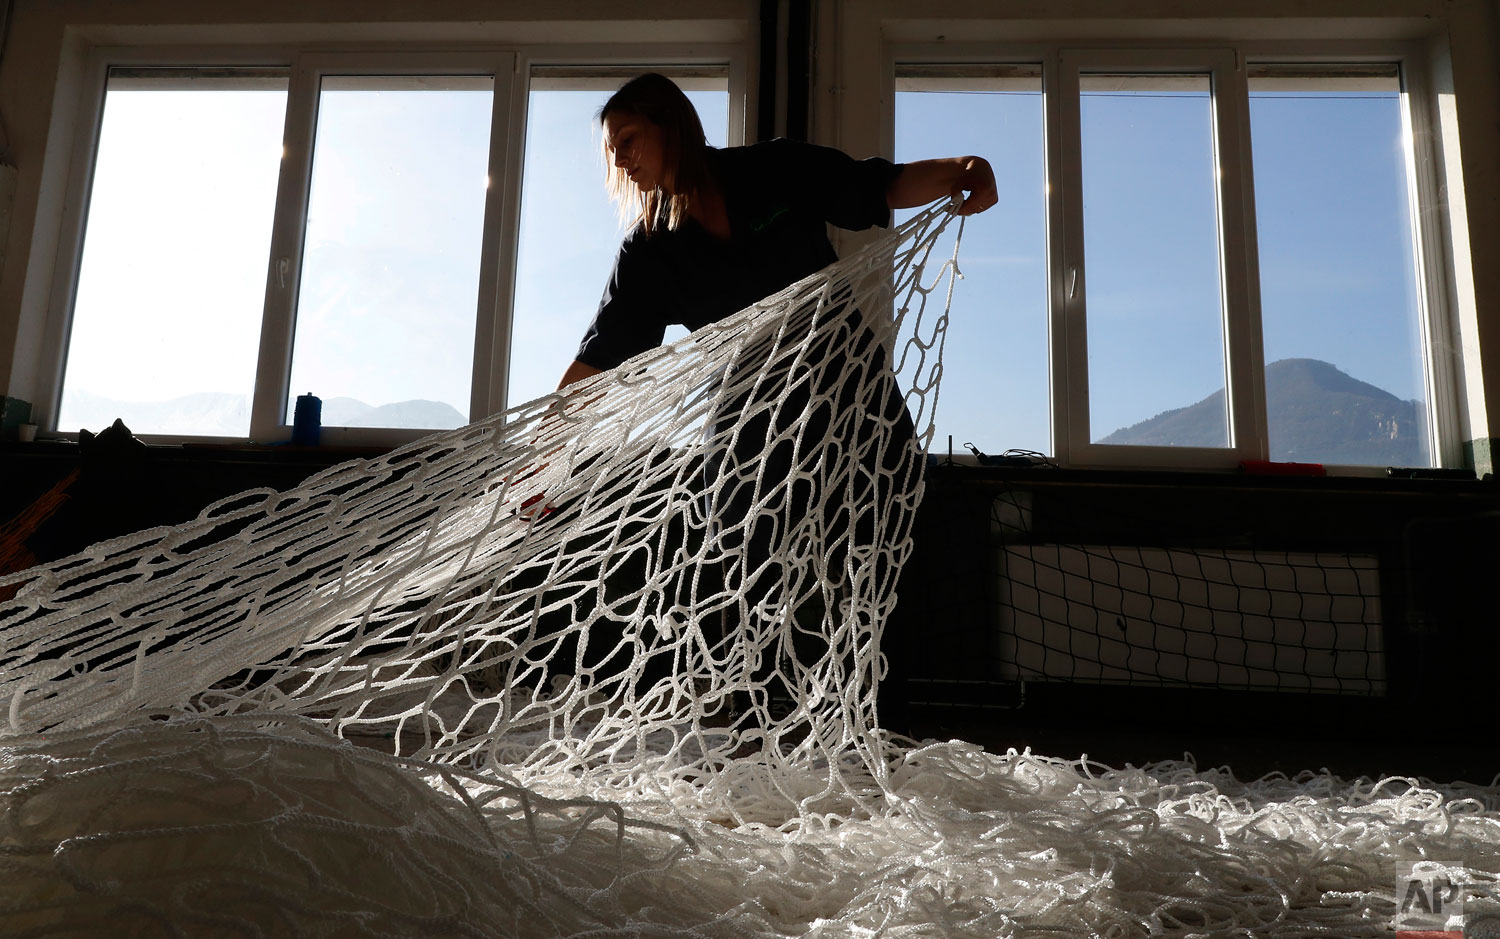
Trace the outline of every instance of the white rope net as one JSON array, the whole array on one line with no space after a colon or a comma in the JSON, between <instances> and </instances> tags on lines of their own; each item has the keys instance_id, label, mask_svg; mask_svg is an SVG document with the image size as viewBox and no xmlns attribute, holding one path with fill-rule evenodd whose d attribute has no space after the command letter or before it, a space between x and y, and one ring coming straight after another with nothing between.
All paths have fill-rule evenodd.
<instances>
[{"instance_id":1,"label":"white rope net","mask_svg":"<svg viewBox=\"0 0 1500 939\"><path fill-rule=\"evenodd\" d=\"M1500 789L1306 776L1245 783L1180 762L1122 771L951 742L919 744L881 731L876 706L880 634L909 543L938 383L960 226L934 208L854 256L723 322L562 392L372 460L337 466L289 492L251 491L212 506L193 522L99 544L80 555L0 580L0 692L0 931L7 935L441 936L1382 935L1389 931L1399 864L1451 860L1484 885L1500 870Z\"/></svg>"}]
</instances>

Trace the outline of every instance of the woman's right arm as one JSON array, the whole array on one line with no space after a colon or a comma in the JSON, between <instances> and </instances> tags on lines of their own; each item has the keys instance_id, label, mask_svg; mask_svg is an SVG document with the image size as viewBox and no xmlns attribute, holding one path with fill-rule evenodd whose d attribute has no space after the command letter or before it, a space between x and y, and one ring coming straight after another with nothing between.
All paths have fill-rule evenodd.
<instances>
[{"instance_id":1,"label":"woman's right arm","mask_svg":"<svg viewBox=\"0 0 1500 939\"><path fill-rule=\"evenodd\" d=\"M887 203L893 209L919 207L947 195L960 204L956 210L958 215L968 215L984 211L998 203L997 187L991 166L985 159L975 156L962 156L945 159L932 159L906 163L901 173L890 184L887 190Z\"/></svg>"},{"instance_id":2,"label":"woman's right arm","mask_svg":"<svg viewBox=\"0 0 1500 939\"><path fill-rule=\"evenodd\" d=\"M577 355L560 380L559 389L598 374L605 368L614 366L662 343L666 324L659 319L665 307L658 261L639 234L633 232L621 245L597 311L580 344Z\"/></svg>"}]
</instances>

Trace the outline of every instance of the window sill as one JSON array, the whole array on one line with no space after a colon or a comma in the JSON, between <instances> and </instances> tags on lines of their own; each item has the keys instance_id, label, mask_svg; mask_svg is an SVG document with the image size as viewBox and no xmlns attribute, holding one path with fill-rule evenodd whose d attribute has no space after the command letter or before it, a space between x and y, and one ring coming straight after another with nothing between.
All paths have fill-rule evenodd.
<instances>
[{"instance_id":1,"label":"window sill","mask_svg":"<svg viewBox=\"0 0 1500 939\"><path fill-rule=\"evenodd\" d=\"M974 463L943 460L927 469L927 480L938 484L982 482L1054 483L1075 486L1167 486L1176 487L1305 491L1418 492L1432 491L1489 493L1497 490L1495 477L1417 478L1387 475L1383 469L1359 467L1364 473L1340 473L1336 467L1323 476L1277 475L1249 473L1236 469L1214 470L1190 469L1082 468L1045 465L1019 466L981 466Z\"/></svg>"},{"instance_id":2,"label":"window sill","mask_svg":"<svg viewBox=\"0 0 1500 939\"><path fill-rule=\"evenodd\" d=\"M146 457L154 464L225 466L309 467L322 468L357 459L376 457L389 452L395 446L295 446L287 444L217 443L144 443ZM83 447L74 439L42 439L32 442L0 441L0 464L12 467L44 463L63 464L83 459Z\"/></svg>"}]
</instances>

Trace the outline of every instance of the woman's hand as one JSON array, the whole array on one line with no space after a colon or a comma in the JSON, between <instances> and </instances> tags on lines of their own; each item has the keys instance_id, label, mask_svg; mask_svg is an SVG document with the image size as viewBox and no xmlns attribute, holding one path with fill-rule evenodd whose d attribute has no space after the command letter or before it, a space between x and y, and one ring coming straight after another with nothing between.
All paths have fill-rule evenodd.
<instances>
[{"instance_id":1,"label":"woman's hand","mask_svg":"<svg viewBox=\"0 0 1500 939\"><path fill-rule=\"evenodd\" d=\"M554 402L548 412L539 421L533 439L533 446L539 450L536 463L522 469L515 475L511 484L511 494L506 500L507 504L520 500L512 510L516 516L531 521L541 520L556 511L557 507L548 499L547 480L554 484L560 482L544 474L553 459L568 446L561 438L566 436L565 415L568 410L578 411L604 398L603 392L578 400L565 399ZM601 370L575 360L565 373L559 385L559 390L584 379L600 374ZM523 485L530 494L522 495Z\"/></svg>"},{"instance_id":2,"label":"woman's hand","mask_svg":"<svg viewBox=\"0 0 1500 939\"><path fill-rule=\"evenodd\" d=\"M966 216L984 211L998 203L998 191L993 171L987 160L976 156L966 157L961 176L950 189L950 197L959 204L955 214Z\"/></svg>"},{"instance_id":3,"label":"woman's hand","mask_svg":"<svg viewBox=\"0 0 1500 939\"><path fill-rule=\"evenodd\" d=\"M971 155L958 157L917 161L905 164L902 171L888 187L887 200L890 209L911 208L925 205L945 196L951 198L957 206L956 214L968 216L986 210L998 203L998 193L993 170L986 159Z\"/></svg>"}]
</instances>

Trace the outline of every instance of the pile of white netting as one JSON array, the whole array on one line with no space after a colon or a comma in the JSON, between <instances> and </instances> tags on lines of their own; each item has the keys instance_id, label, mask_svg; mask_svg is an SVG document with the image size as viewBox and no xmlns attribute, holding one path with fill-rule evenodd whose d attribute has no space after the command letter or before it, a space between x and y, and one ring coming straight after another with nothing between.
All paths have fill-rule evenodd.
<instances>
[{"instance_id":1,"label":"pile of white netting","mask_svg":"<svg viewBox=\"0 0 1500 939\"><path fill-rule=\"evenodd\" d=\"M959 226L932 209L845 261L723 322L560 393L371 460L334 467L291 492L251 491L212 506L193 522L99 544L79 555L1 580L0 682L0 930L5 936L884 936L1383 935L1390 930L1402 865L1443 863L1484 892L1500 870L1500 789L1304 776L1246 783L1181 762L1124 769L889 736L878 723L879 639L909 542L938 382Z\"/></svg>"}]
</instances>

